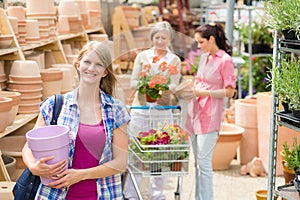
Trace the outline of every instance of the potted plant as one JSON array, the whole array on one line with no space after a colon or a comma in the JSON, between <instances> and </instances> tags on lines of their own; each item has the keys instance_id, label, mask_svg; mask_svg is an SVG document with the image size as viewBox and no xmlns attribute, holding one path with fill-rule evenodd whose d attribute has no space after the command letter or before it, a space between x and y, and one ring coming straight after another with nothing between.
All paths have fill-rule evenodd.
<instances>
[{"instance_id":1,"label":"potted plant","mask_svg":"<svg viewBox=\"0 0 300 200\"><path fill-rule=\"evenodd\" d=\"M284 150L285 160L289 169L293 169L296 175L296 179L299 183L300 182L299 178L300 174L300 145L299 145L296 137L294 138L293 139L293 143L291 147L291 149L289 146L286 141L283 145Z\"/></svg>"},{"instance_id":2,"label":"potted plant","mask_svg":"<svg viewBox=\"0 0 300 200\"><path fill-rule=\"evenodd\" d=\"M300 60L296 58L294 59L289 58L291 57L285 57L281 59L281 66L280 68L276 67L273 68L272 73L272 82L274 86L275 93L279 96L279 99L283 102L288 103L294 117L300 118L299 114L300 110L300 86L299 82L300 78Z\"/></svg>"},{"instance_id":3,"label":"potted plant","mask_svg":"<svg viewBox=\"0 0 300 200\"><path fill-rule=\"evenodd\" d=\"M267 27L265 23L256 21L251 22L251 31L252 37L251 41L252 49L252 53L271 53L272 51L271 47L273 40L272 34L268 27ZM249 39L249 28L248 24L243 23L239 28L243 43L245 44L245 51L248 52L248 46L250 42Z\"/></svg>"},{"instance_id":4,"label":"potted plant","mask_svg":"<svg viewBox=\"0 0 300 200\"><path fill-rule=\"evenodd\" d=\"M291 0L287 1L277 0L267 0L264 7L267 15L268 17L266 21L269 27L276 30L283 31L283 33L291 33L295 35L293 36L300 36L299 16L300 11L299 2L298 0ZM290 38L285 38L288 39Z\"/></svg>"}]
</instances>

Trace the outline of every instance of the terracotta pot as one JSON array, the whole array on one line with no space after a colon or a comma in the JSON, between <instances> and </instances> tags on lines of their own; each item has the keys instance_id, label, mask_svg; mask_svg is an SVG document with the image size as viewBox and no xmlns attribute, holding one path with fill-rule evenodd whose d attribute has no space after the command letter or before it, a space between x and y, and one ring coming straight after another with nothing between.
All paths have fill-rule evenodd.
<instances>
[{"instance_id":1,"label":"terracotta pot","mask_svg":"<svg viewBox=\"0 0 300 200\"><path fill-rule=\"evenodd\" d=\"M18 35L18 18L16 17L8 17L10 23L12 27L15 34L16 35Z\"/></svg>"},{"instance_id":2,"label":"terracotta pot","mask_svg":"<svg viewBox=\"0 0 300 200\"><path fill-rule=\"evenodd\" d=\"M34 103L32 104L20 104L19 107L19 111L17 111L21 114L28 114L35 113L39 113L40 109L39 111L39 104L41 103Z\"/></svg>"},{"instance_id":3,"label":"terracotta pot","mask_svg":"<svg viewBox=\"0 0 300 200\"><path fill-rule=\"evenodd\" d=\"M39 96L33 96L29 98L30 97L21 97L21 101L20 104L23 105L37 104L41 103L41 101L42 95L37 95Z\"/></svg>"},{"instance_id":4,"label":"terracotta pot","mask_svg":"<svg viewBox=\"0 0 300 200\"><path fill-rule=\"evenodd\" d=\"M3 153L1 156L3 161L5 165L5 167L10 177L10 178L12 181L15 180L17 174L16 173L16 159L13 157L7 155L3 155Z\"/></svg>"},{"instance_id":5,"label":"terracotta pot","mask_svg":"<svg viewBox=\"0 0 300 200\"><path fill-rule=\"evenodd\" d=\"M257 100L255 99L240 99L235 101L235 124L240 126L244 128L246 130L245 131L242 138L240 146L240 150L238 155L241 165L246 164L252 160L255 156L258 156L258 141L257 120Z\"/></svg>"},{"instance_id":6,"label":"terracotta pot","mask_svg":"<svg viewBox=\"0 0 300 200\"><path fill-rule=\"evenodd\" d=\"M96 41L103 42L108 40L108 35L106 34L90 34L89 36L89 40L94 41Z\"/></svg>"},{"instance_id":7,"label":"terracotta pot","mask_svg":"<svg viewBox=\"0 0 300 200\"><path fill-rule=\"evenodd\" d=\"M26 27L26 39L27 43L34 43L35 41L40 42L39 27L39 25L38 20L32 19L26 19L27 26Z\"/></svg>"},{"instance_id":8,"label":"terracotta pot","mask_svg":"<svg viewBox=\"0 0 300 200\"><path fill-rule=\"evenodd\" d=\"M35 77L27 76L17 76L9 75L9 81L16 82L18 82L16 83L20 82L24 84L26 83L29 84L37 82L40 82L41 80L41 76L33 76Z\"/></svg>"},{"instance_id":9,"label":"terracotta pot","mask_svg":"<svg viewBox=\"0 0 300 200\"><path fill-rule=\"evenodd\" d=\"M60 1L58 7L58 11L59 15L64 16L76 17L79 18L80 16L80 9L77 3L76 3L72 0L63 0L65 1Z\"/></svg>"},{"instance_id":10,"label":"terracotta pot","mask_svg":"<svg viewBox=\"0 0 300 200\"><path fill-rule=\"evenodd\" d=\"M171 171L181 171L182 167L182 162L175 162L173 163L172 163L171 167Z\"/></svg>"},{"instance_id":11,"label":"terracotta pot","mask_svg":"<svg viewBox=\"0 0 300 200\"><path fill-rule=\"evenodd\" d=\"M17 17L19 21L24 21L25 19L25 10L23 6L10 6L7 8L7 12L8 16L13 17Z\"/></svg>"},{"instance_id":12,"label":"terracotta pot","mask_svg":"<svg viewBox=\"0 0 300 200\"><path fill-rule=\"evenodd\" d=\"M13 40L13 35L0 35L0 43L1 49L3 49L10 48L12 44Z\"/></svg>"},{"instance_id":13,"label":"terracotta pot","mask_svg":"<svg viewBox=\"0 0 300 200\"><path fill-rule=\"evenodd\" d=\"M86 6L87 10L95 10L100 11L101 9L101 5L100 1L96 0L86 0Z\"/></svg>"},{"instance_id":14,"label":"terracotta pot","mask_svg":"<svg viewBox=\"0 0 300 200\"><path fill-rule=\"evenodd\" d=\"M17 83L15 82L9 82L8 84L8 88L12 89L13 90L19 91L30 90L34 90L42 88L42 81L39 82L31 83L30 84L18 82Z\"/></svg>"},{"instance_id":15,"label":"terracotta pot","mask_svg":"<svg viewBox=\"0 0 300 200\"><path fill-rule=\"evenodd\" d=\"M69 23L68 18L67 16L59 16L58 20L57 27L58 34L62 35L64 34L68 34L70 31L70 27Z\"/></svg>"},{"instance_id":16,"label":"terracotta pot","mask_svg":"<svg viewBox=\"0 0 300 200\"><path fill-rule=\"evenodd\" d=\"M42 94L42 88L35 90L24 90L22 91L14 90L7 88L7 90L15 92L20 92L21 94L21 96L22 98L27 97L37 96Z\"/></svg>"},{"instance_id":17,"label":"terracotta pot","mask_svg":"<svg viewBox=\"0 0 300 200\"><path fill-rule=\"evenodd\" d=\"M0 132L6 131L5 130L7 126L8 126L10 113L11 109L12 109L13 103L11 98L4 97L0 97Z\"/></svg>"},{"instance_id":18,"label":"terracotta pot","mask_svg":"<svg viewBox=\"0 0 300 200\"><path fill-rule=\"evenodd\" d=\"M237 125L231 124L223 124L217 141L214 149L213 158L212 160L213 170L224 170L229 168L230 164L233 159L237 154L237 150L240 144L240 142L244 133L245 129Z\"/></svg>"},{"instance_id":19,"label":"terracotta pot","mask_svg":"<svg viewBox=\"0 0 300 200\"><path fill-rule=\"evenodd\" d=\"M150 103L158 102L157 101L157 99L152 99L146 92L145 97L146 95L146 101Z\"/></svg>"},{"instance_id":20,"label":"terracotta pot","mask_svg":"<svg viewBox=\"0 0 300 200\"><path fill-rule=\"evenodd\" d=\"M17 92L5 91L0 91L0 97L7 97L12 99L12 104L13 102L12 108L9 113L8 124L9 125L11 125L13 123L18 112L19 102L20 104L21 98L21 93Z\"/></svg>"},{"instance_id":21,"label":"terracotta pot","mask_svg":"<svg viewBox=\"0 0 300 200\"><path fill-rule=\"evenodd\" d=\"M7 136L0 139L0 148L3 154L6 155L14 157L16 160L16 168L19 169L24 169L26 166L23 161L22 156L22 149L25 144L26 140L25 136L23 135L21 136Z\"/></svg>"},{"instance_id":22,"label":"terracotta pot","mask_svg":"<svg viewBox=\"0 0 300 200\"><path fill-rule=\"evenodd\" d=\"M27 0L26 2L26 6L27 16L37 16L35 15L42 16L48 16L55 15L54 5L54 1L52 0Z\"/></svg>"},{"instance_id":23,"label":"terracotta pot","mask_svg":"<svg viewBox=\"0 0 300 200\"><path fill-rule=\"evenodd\" d=\"M40 70L38 65L36 61L26 60L15 60L11 66L10 75L15 76L23 76L36 77L40 77Z\"/></svg>"}]
</instances>

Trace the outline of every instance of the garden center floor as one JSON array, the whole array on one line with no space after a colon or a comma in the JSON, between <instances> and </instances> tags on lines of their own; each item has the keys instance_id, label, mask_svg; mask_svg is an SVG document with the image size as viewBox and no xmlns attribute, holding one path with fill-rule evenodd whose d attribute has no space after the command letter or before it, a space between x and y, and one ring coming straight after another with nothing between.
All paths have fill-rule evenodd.
<instances>
[{"instance_id":1,"label":"garden center floor","mask_svg":"<svg viewBox=\"0 0 300 200\"><path fill-rule=\"evenodd\" d=\"M268 180L267 176L263 177L252 177L248 175L241 176L239 172L240 166L237 160L233 160L228 170L220 171L213 171L214 193L214 200L256 200L255 191L263 189L267 189ZM182 200L191 200L195 199L194 196L195 189L194 162L192 150L190 156L189 171L188 175L183 177L182 190ZM166 177L165 192L166 200L174 200L174 192L176 191L177 181L177 177ZM144 200L149 200L149 178L144 178L141 191ZM284 177L277 177L277 181L276 185L284 185Z\"/></svg>"}]
</instances>

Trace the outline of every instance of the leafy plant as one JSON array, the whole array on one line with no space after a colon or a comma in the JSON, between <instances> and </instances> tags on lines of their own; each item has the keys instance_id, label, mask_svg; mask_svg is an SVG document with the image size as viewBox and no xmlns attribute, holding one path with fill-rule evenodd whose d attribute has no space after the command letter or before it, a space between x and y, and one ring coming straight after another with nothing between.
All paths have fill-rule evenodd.
<instances>
[{"instance_id":1,"label":"leafy plant","mask_svg":"<svg viewBox=\"0 0 300 200\"><path fill-rule=\"evenodd\" d=\"M271 88L269 84L268 79L270 72L271 67L272 69L272 61L270 57L271 56L265 57L257 57L253 56L252 59L252 78L253 94L255 94L258 92L263 92L270 91ZM242 82L242 87L244 91L244 93L248 93L249 83L249 68L248 57L245 57L244 60L248 61L244 64L242 73L243 77Z\"/></svg>"},{"instance_id":2,"label":"leafy plant","mask_svg":"<svg viewBox=\"0 0 300 200\"><path fill-rule=\"evenodd\" d=\"M261 44L271 45L273 41L273 37L271 32L266 24L262 22L253 21L251 24L252 43L252 44L256 45ZM242 40L245 44L249 44L249 28L248 24L243 23L239 28L242 39Z\"/></svg>"},{"instance_id":3,"label":"leafy plant","mask_svg":"<svg viewBox=\"0 0 300 200\"><path fill-rule=\"evenodd\" d=\"M269 27L273 29L280 30L287 30L291 29L295 30L297 35L299 35L300 33L299 18L300 8L299 3L300 5L300 0L290 0L286 1L280 0L267 0L264 5L265 11L268 17L266 21Z\"/></svg>"},{"instance_id":4,"label":"leafy plant","mask_svg":"<svg viewBox=\"0 0 300 200\"><path fill-rule=\"evenodd\" d=\"M299 171L300 169L300 147L297 142L297 137L293 138L293 143L290 150L290 148L286 141L283 145L285 157L285 160L287 164L288 168L293 169L296 171Z\"/></svg>"},{"instance_id":5,"label":"leafy plant","mask_svg":"<svg viewBox=\"0 0 300 200\"><path fill-rule=\"evenodd\" d=\"M299 102L300 96L300 60L298 59L292 59L289 57L282 57L280 67L274 67L272 71L272 83L274 84L274 88L275 92L279 97L282 102L284 102L289 103L291 109L300 110L300 100Z\"/></svg>"}]
</instances>

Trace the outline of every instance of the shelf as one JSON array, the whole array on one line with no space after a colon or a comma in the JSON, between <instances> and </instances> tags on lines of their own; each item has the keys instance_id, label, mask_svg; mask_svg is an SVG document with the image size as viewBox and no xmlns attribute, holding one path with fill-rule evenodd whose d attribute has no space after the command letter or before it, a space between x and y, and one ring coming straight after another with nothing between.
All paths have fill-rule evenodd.
<instances>
[{"instance_id":1,"label":"shelf","mask_svg":"<svg viewBox=\"0 0 300 200\"><path fill-rule=\"evenodd\" d=\"M84 37L84 33L83 32L79 32L81 33L73 34L61 35L57 36L59 40L65 40L72 39L78 37Z\"/></svg>"},{"instance_id":2,"label":"shelf","mask_svg":"<svg viewBox=\"0 0 300 200\"><path fill-rule=\"evenodd\" d=\"M1 138L7 135L21 127L37 117L38 115L38 113L34 113L36 114L21 114L17 115L15 120L14 120L13 124L7 127L5 131L0 133L0 138Z\"/></svg>"},{"instance_id":3,"label":"shelf","mask_svg":"<svg viewBox=\"0 0 300 200\"><path fill-rule=\"evenodd\" d=\"M300 49L294 49L285 47L281 47L278 49L282 52L284 52L295 53L300 54Z\"/></svg>"},{"instance_id":4,"label":"shelf","mask_svg":"<svg viewBox=\"0 0 300 200\"><path fill-rule=\"evenodd\" d=\"M17 47L13 48L5 49L0 49L0 56L13 53L17 53L18 51Z\"/></svg>"},{"instance_id":5,"label":"shelf","mask_svg":"<svg viewBox=\"0 0 300 200\"><path fill-rule=\"evenodd\" d=\"M294 185L287 187L280 190L281 191L276 190L274 191L275 195L279 196L286 199L287 200L291 200L300 199L300 195L299 194L296 190Z\"/></svg>"},{"instance_id":6,"label":"shelf","mask_svg":"<svg viewBox=\"0 0 300 200\"><path fill-rule=\"evenodd\" d=\"M36 44L30 44L22 46L22 50L24 51L33 49L45 46L51 44L57 40L55 39L51 39L53 40L50 40L46 42L44 42L42 41Z\"/></svg>"},{"instance_id":7,"label":"shelf","mask_svg":"<svg viewBox=\"0 0 300 200\"><path fill-rule=\"evenodd\" d=\"M93 29L85 30L85 31L87 34L101 32L99 33L105 34L105 30L102 28L96 28L98 29Z\"/></svg>"}]
</instances>

